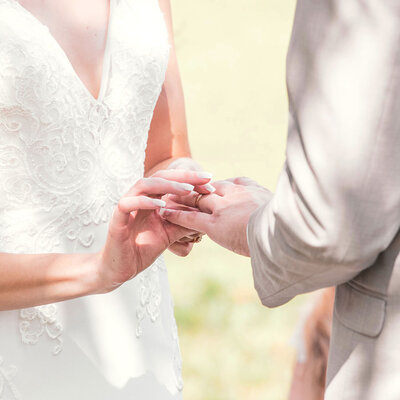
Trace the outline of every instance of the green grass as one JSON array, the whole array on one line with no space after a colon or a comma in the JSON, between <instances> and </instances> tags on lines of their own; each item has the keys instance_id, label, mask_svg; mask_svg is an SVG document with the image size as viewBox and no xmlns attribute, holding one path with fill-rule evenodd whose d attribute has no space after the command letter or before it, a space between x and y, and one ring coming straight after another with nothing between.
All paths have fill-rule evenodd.
<instances>
[{"instance_id":1,"label":"green grass","mask_svg":"<svg viewBox=\"0 0 400 400\"><path fill-rule=\"evenodd\" d=\"M294 10L294 0L172 0L176 44L185 93L190 139L194 158L219 179L234 176L248 175L273 190L284 160L287 122L287 99L285 85L285 60ZM183 373L185 382L184 397L188 400L257 400L261 399L282 400L287 398L294 354L289 342L298 320L299 309L306 299L299 298L280 308L271 310L261 306L253 287L250 263L248 259L230 253L206 239L186 258L182 259L169 254L167 258L183 357Z\"/></svg>"}]
</instances>

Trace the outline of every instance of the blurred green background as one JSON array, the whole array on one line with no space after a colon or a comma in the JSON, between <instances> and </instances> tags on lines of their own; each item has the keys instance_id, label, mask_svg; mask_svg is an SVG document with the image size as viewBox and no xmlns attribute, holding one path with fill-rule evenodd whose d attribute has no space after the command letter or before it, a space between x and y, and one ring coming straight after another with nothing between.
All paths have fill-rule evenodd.
<instances>
[{"instance_id":1,"label":"blurred green background","mask_svg":"<svg viewBox=\"0 0 400 400\"><path fill-rule=\"evenodd\" d=\"M284 158L287 124L287 98L285 84L285 61L294 13L295 0L172 0L176 47L184 86L190 141L194 158L217 179L243 175L250 176L269 188L274 189ZM248 259L230 253L206 239L184 260L169 254L167 258L183 357L184 397L188 400L256 400L261 399L282 400L287 398L295 352L289 343L298 321L300 309L306 298L298 298L283 307L271 310L261 306L253 287L250 263Z\"/></svg>"}]
</instances>

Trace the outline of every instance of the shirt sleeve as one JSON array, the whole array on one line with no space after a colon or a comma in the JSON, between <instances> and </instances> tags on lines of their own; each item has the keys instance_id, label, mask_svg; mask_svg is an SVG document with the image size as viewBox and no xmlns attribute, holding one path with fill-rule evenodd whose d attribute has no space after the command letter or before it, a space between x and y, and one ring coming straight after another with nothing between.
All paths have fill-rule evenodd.
<instances>
[{"instance_id":1,"label":"shirt sleeve","mask_svg":"<svg viewBox=\"0 0 400 400\"><path fill-rule=\"evenodd\" d=\"M388 247L400 228L400 3L393 1L323 0L319 1L299 0L287 60L287 82L289 101L289 123L286 162L279 179L276 191L270 203L260 208L251 217L247 229L255 286L263 304L273 307L284 303L298 294L348 281L373 264L378 255Z\"/></svg>"}]
</instances>

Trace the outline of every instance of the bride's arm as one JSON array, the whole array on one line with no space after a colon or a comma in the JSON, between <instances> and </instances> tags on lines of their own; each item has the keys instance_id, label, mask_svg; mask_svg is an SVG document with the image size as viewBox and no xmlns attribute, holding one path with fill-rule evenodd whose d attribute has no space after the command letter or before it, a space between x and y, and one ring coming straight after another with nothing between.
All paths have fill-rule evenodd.
<instances>
[{"instance_id":1,"label":"bride's arm","mask_svg":"<svg viewBox=\"0 0 400 400\"><path fill-rule=\"evenodd\" d=\"M104 247L98 253L82 254L26 254L0 253L0 311L30 307L66 300L92 294L106 293L115 289L151 265L171 244L192 232L185 229L162 221L157 212L153 212L166 204L157 198L165 194L187 195L196 186L206 184L209 180L200 172L172 171L159 171L154 177L141 179L122 197L115 208L109 224L107 239Z\"/></svg>"},{"instance_id":2,"label":"bride's arm","mask_svg":"<svg viewBox=\"0 0 400 400\"><path fill-rule=\"evenodd\" d=\"M160 7L163 13L167 27L170 45L170 54L168 66L162 90L155 109L150 129L146 153L145 168L145 175L150 176L155 172L161 169L172 168L198 170L202 169L195 161L191 159L191 155L187 132L186 118L183 92L174 44L170 4L170 0L159 0Z\"/></svg>"},{"instance_id":3,"label":"bride's arm","mask_svg":"<svg viewBox=\"0 0 400 400\"><path fill-rule=\"evenodd\" d=\"M17 309L51 303L83 296L94 293L100 289L97 278L96 254L22 254L0 253L0 310Z\"/></svg>"},{"instance_id":4,"label":"bride's arm","mask_svg":"<svg viewBox=\"0 0 400 400\"><path fill-rule=\"evenodd\" d=\"M145 163L145 176L150 176L159 170L166 169L175 169L201 171L202 167L192 159L190 149L187 131L184 97L175 48L172 24L171 9L169 0L158 0L167 28L170 46L170 50L169 61L162 90L156 106L154 112L148 138ZM189 254L194 244L184 241L175 243L168 249L175 254L181 256L185 256ZM201 187L196 187L197 192L207 194L215 190L209 183Z\"/></svg>"}]
</instances>

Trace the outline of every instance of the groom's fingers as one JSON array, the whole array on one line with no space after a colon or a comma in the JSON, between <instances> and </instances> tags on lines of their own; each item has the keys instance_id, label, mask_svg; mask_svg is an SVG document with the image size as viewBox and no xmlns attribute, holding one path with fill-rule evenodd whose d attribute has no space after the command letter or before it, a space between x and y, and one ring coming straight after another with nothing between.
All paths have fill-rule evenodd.
<instances>
[{"instance_id":1,"label":"groom's fingers","mask_svg":"<svg viewBox=\"0 0 400 400\"><path fill-rule=\"evenodd\" d=\"M231 182L238 185L247 186L260 186L257 182L250 178L246 177L236 177L232 178L226 179L226 181Z\"/></svg>"},{"instance_id":2,"label":"groom's fingers","mask_svg":"<svg viewBox=\"0 0 400 400\"><path fill-rule=\"evenodd\" d=\"M196 211L188 211L174 210L162 208L159 211L160 216L164 219L172 223L195 231L207 233L212 219L211 215L204 213Z\"/></svg>"},{"instance_id":3,"label":"groom's fingers","mask_svg":"<svg viewBox=\"0 0 400 400\"><path fill-rule=\"evenodd\" d=\"M225 196L226 194L230 193L235 186L235 185L233 182L225 180L221 180L223 181L217 181L213 182L213 185L215 188L216 189L215 194L217 194L221 196Z\"/></svg>"},{"instance_id":4,"label":"groom's fingers","mask_svg":"<svg viewBox=\"0 0 400 400\"><path fill-rule=\"evenodd\" d=\"M204 195L199 199L199 193L192 193L186 196L172 195L168 195L168 199L174 202L188 207L195 208L199 208L202 212L212 213L215 208L216 201L217 201L219 196L212 195Z\"/></svg>"},{"instance_id":5,"label":"groom's fingers","mask_svg":"<svg viewBox=\"0 0 400 400\"><path fill-rule=\"evenodd\" d=\"M129 221L130 213L140 210L156 210L166 206L165 201L159 199L155 199L144 196L127 196L120 199L117 205L114 209L113 214L111 220L111 226L117 226L126 225Z\"/></svg>"},{"instance_id":6,"label":"groom's fingers","mask_svg":"<svg viewBox=\"0 0 400 400\"><path fill-rule=\"evenodd\" d=\"M198 195L197 193L192 193L190 194L185 196L173 195L169 195L167 196L168 200L168 202L170 201L176 204L180 204L180 205L189 207L194 208L195 206L195 202Z\"/></svg>"}]
</instances>

